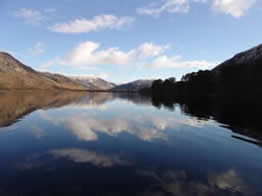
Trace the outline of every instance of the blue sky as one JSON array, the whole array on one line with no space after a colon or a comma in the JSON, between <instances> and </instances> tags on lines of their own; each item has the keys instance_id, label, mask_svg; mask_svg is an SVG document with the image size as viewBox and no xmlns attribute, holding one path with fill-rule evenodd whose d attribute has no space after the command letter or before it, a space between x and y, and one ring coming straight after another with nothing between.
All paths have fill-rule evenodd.
<instances>
[{"instance_id":1,"label":"blue sky","mask_svg":"<svg viewBox=\"0 0 262 196\"><path fill-rule=\"evenodd\" d=\"M261 37L262 27L261 23L262 15L262 2L258 0L125 0L97 0L93 1L79 0L61 0L57 1L51 0L40 1L30 0L0 0L1 29L0 38L0 50L9 52L21 61L37 70L54 72L69 75L83 75L98 76L117 83L121 83L138 79L175 77L179 79L183 74L201 69L209 69L239 52L262 43Z\"/></svg>"}]
</instances>

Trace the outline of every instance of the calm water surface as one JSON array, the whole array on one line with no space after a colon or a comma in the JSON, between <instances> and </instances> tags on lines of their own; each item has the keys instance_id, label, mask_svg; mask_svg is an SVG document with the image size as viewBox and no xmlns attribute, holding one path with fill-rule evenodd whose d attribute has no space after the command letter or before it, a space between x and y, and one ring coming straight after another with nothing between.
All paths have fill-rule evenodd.
<instances>
[{"instance_id":1,"label":"calm water surface","mask_svg":"<svg viewBox=\"0 0 262 196\"><path fill-rule=\"evenodd\" d=\"M42 93L1 93L0 108L0 195L6 196L69 195L80 196L84 195L101 196L124 196L128 195L161 196L234 195L262 196L262 148L257 138L253 138L248 134L239 134L249 130L242 130L238 133L230 129L231 125L223 124L217 121L213 117L201 118L185 113L185 107L177 104L171 109L154 107L150 100L134 95L102 93L90 93L84 94L63 92L50 94Z\"/></svg>"}]
</instances>

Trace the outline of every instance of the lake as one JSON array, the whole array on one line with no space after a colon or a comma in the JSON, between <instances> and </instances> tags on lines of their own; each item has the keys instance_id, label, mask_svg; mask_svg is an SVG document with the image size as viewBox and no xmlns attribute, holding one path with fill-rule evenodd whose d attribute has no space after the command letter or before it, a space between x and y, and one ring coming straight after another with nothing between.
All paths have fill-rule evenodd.
<instances>
[{"instance_id":1,"label":"lake","mask_svg":"<svg viewBox=\"0 0 262 196\"><path fill-rule=\"evenodd\" d=\"M212 112L203 107L197 108L184 104L174 104L167 106L152 103L151 99L134 94L112 93L36 92L19 93L9 92L2 92L0 103L0 196L37 196L69 195L80 196L84 195L101 196L133 196L137 195L146 196L167 196L234 195L262 196L262 148L260 128L250 121L239 120L239 124L229 112L222 113Z\"/></svg>"}]
</instances>

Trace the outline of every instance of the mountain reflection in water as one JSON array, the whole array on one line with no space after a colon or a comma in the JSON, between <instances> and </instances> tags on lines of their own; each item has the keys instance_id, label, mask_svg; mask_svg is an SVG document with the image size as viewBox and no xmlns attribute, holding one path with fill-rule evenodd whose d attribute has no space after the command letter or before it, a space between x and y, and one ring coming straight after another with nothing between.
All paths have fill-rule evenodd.
<instances>
[{"instance_id":1,"label":"mountain reflection in water","mask_svg":"<svg viewBox=\"0 0 262 196\"><path fill-rule=\"evenodd\" d=\"M162 105L156 104L146 97L131 93L102 93L68 92L61 91L53 92L0 92L0 152L1 158L0 195L16 196L47 195L140 195L164 196L175 195L181 196L206 195L261 195L262 156L260 124L252 120L250 124L243 120L243 116L233 115L235 108L230 109L207 104L199 105L173 103L168 105Z\"/></svg>"}]
</instances>

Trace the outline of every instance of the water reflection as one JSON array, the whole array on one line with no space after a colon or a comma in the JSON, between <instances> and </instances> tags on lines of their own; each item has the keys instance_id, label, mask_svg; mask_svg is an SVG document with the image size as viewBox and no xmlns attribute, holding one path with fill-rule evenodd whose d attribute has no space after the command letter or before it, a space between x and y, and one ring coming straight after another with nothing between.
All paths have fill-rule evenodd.
<instances>
[{"instance_id":1,"label":"water reflection","mask_svg":"<svg viewBox=\"0 0 262 196\"><path fill-rule=\"evenodd\" d=\"M41 91L37 92L29 92L25 93L21 92L20 93L14 92L1 92L0 107L0 127L8 127L21 119L25 116L37 110L41 109L45 110L53 108L60 108L69 105L76 108L96 109L105 110L105 104L119 99L124 100L132 103L144 105L154 105L158 108L162 108L160 104L155 105L149 98L136 95L138 94L118 93L100 93L68 92L63 91L55 92L46 92ZM214 119L223 124L224 124L234 132L246 135L255 139L262 140L262 135L260 131L262 128L259 119L260 115L256 115L256 110L243 112L239 112L239 108L231 108L227 106L216 105L208 103L204 104L182 104L178 106L178 104L171 104L163 105L173 112L176 107L179 107L181 110L184 114L199 118L198 125L210 119ZM134 125L134 122L128 122L124 119L118 119L119 115L116 119L106 120L98 122L98 120L90 119L89 121L91 130L99 124L104 132L111 132L109 130L116 132L122 132L121 126L132 130L130 123ZM76 132L80 132L81 126L86 126L80 121L86 121L82 118L89 119L88 117L84 117L81 115L72 119L68 119L66 124L74 130L79 130ZM162 119L150 119L156 126L161 126L162 123L170 125L170 120L165 120L166 122ZM87 128L87 132L91 133L90 137L96 138L94 131L90 132ZM196 120L188 120L188 124L192 123L196 126ZM40 128L35 126L33 129L39 134ZM159 129L159 127L152 127L150 132L155 132L154 128ZM141 131L146 130L140 123ZM141 119L140 121L147 121L148 119ZM153 121L162 121L157 123ZM107 122L112 120L112 123ZM80 123L76 123L77 120ZM148 139L150 141L150 135Z\"/></svg>"},{"instance_id":2,"label":"water reflection","mask_svg":"<svg viewBox=\"0 0 262 196\"><path fill-rule=\"evenodd\" d=\"M212 103L193 103L181 104L182 110L186 115L196 116L196 117L208 119L212 118L221 123L225 125L226 128L230 129L234 132L241 134L246 135L255 139L262 141L262 135L261 131L262 129L262 125L260 121L260 117L262 114L262 107L254 105L252 103L244 105L229 105L221 103L216 103L210 102Z\"/></svg>"},{"instance_id":3,"label":"water reflection","mask_svg":"<svg viewBox=\"0 0 262 196\"><path fill-rule=\"evenodd\" d=\"M168 104L168 110L160 105L156 108L150 99L133 94L68 92L53 92L1 93L0 106L0 154L1 158L0 195L18 195L22 196L49 195L146 195L165 196L176 195L180 196L211 195L252 195L261 195L262 151L259 139L262 135L255 128L261 126L256 124L239 124L238 120L224 120L224 110L218 110L208 105Z\"/></svg>"},{"instance_id":4,"label":"water reflection","mask_svg":"<svg viewBox=\"0 0 262 196\"><path fill-rule=\"evenodd\" d=\"M50 151L50 155L51 154L56 158L67 158L75 162L76 163L90 163L94 165L94 166L103 167L111 167L114 165L127 165L129 164L128 161L122 160L116 155L111 155L111 156L103 154L99 154L95 152L93 152L83 149L78 149L74 148L76 149L70 149L54 150Z\"/></svg>"},{"instance_id":5,"label":"water reflection","mask_svg":"<svg viewBox=\"0 0 262 196\"><path fill-rule=\"evenodd\" d=\"M56 108L64 106L71 103L84 96L86 93L66 92L62 91L54 92L47 92L39 91L37 92L1 92L0 95L1 96L0 103L0 127L4 127L9 126L16 122L23 117L39 109L43 109Z\"/></svg>"},{"instance_id":6,"label":"water reflection","mask_svg":"<svg viewBox=\"0 0 262 196\"><path fill-rule=\"evenodd\" d=\"M81 140L90 141L94 141L98 139L98 134L102 133L114 137L118 136L123 133L127 133L133 135L142 140L150 142L157 139L166 140L168 139L165 133L166 130L170 129L178 131L184 126L199 127L209 124L209 121L198 121L190 119L179 119L167 117L155 116L144 116L140 115L136 116L131 116L128 118L124 114L119 117L112 118L106 119L101 119L92 117L88 114L81 114L83 115L74 116L70 118L63 121L64 125L75 135Z\"/></svg>"},{"instance_id":7,"label":"water reflection","mask_svg":"<svg viewBox=\"0 0 262 196\"><path fill-rule=\"evenodd\" d=\"M203 182L199 181L195 181L190 178L185 171L167 171L160 174L156 174L155 172L139 171L138 174L150 178L156 183L152 186L142 194L146 196L153 195L168 195L191 196L204 196L215 195L224 196L247 195L253 195L252 191L248 185L244 181L236 172L236 171L232 169L225 172L218 173L210 172L206 178Z\"/></svg>"},{"instance_id":8,"label":"water reflection","mask_svg":"<svg viewBox=\"0 0 262 196\"><path fill-rule=\"evenodd\" d=\"M80 139L87 141L98 140L98 134L96 133L101 133L106 134L112 136L117 136L122 133L126 132L137 137L142 140L146 141L150 141L156 139L167 139L163 132L167 127L173 126L172 121L163 119L147 119L142 117L140 118L138 117L134 119L130 119L118 118L101 120L97 119L90 118L84 115L77 118L73 118L65 121L65 125ZM150 125L145 124L149 121Z\"/></svg>"},{"instance_id":9,"label":"water reflection","mask_svg":"<svg viewBox=\"0 0 262 196\"><path fill-rule=\"evenodd\" d=\"M0 92L1 99L0 100L0 127L7 127L13 124L18 120L31 113L39 109L44 109L57 108L65 106L70 104L79 107L87 107L91 108L93 107L102 106L106 103L118 98L122 98L137 104L150 104L149 100L146 98L142 98L134 94L116 93L87 93L83 92L61 91L52 91L48 92L42 91L32 92Z\"/></svg>"}]
</instances>

